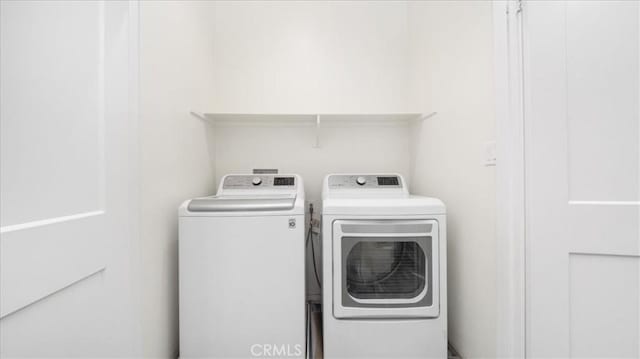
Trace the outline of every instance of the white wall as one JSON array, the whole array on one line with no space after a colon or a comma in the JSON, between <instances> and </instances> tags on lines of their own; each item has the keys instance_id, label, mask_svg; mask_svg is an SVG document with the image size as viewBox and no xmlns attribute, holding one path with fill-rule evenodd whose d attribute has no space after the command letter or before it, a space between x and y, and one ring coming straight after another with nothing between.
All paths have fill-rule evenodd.
<instances>
[{"instance_id":1,"label":"white wall","mask_svg":"<svg viewBox=\"0 0 640 359\"><path fill-rule=\"evenodd\" d=\"M203 11L204 2L141 1L141 65L140 170L140 214L142 294L143 353L148 357L159 358L174 358L178 355L177 226L177 207L186 199L211 193L214 189L214 173L209 160L208 129L203 123L188 115L189 110L201 106L210 98L213 66L209 25L210 20Z\"/></svg>"},{"instance_id":2,"label":"white wall","mask_svg":"<svg viewBox=\"0 0 640 359\"><path fill-rule=\"evenodd\" d=\"M280 2L258 3L217 2L210 5L213 27L213 48L214 94L203 111L213 112L266 113L344 113L407 112L409 75L407 11L406 3L364 2ZM319 199L322 179L326 173L341 171L395 171L408 175L408 130L407 126L339 124L334 123L321 127L321 148L312 148L315 142L313 127L295 124L233 125L218 127L215 134L215 165L218 176L233 172L246 172L254 168L278 168L282 171L300 173L305 180L308 197L313 201Z\"/></svg>"},{"instance_id":3,"label":"white wall","mask_svg":"<svg viewBox=\"0 0 640 359\"><path fill-rule=\"evenodd\" d=\"M258 3L217 2L210 5L213 27L213 49L214 93L205 110L210 112L269 113L344 113L407 112L409 71L408 64L407 8L405 3L365 2L280 2ZM320 149L311 148L315 142L313 127L277 124L273 125L219 127L215 134L215 165L218 176L233 172L246 172L254 168L278 168L282 171L300 173L306 181L307 197L313 201L319 199L322 179L326 173L341 171L393 171L408 174L408 129L404 126L323 126Z\"/></svg>"},{"instance_id":4,"label":"white wall","mask_svg":"<svg viewBox=\"0 0 640 359\"><path fill-rule=\"evenodd\" d=\"M341 172L396 172L408 176L410 172L409 149L409 127L405 124L389 124L374 125L328 125L321 129L320 148L313 148L315 141L315 131L313 127L286 124L238 126L229 125L215 128L215 165L218 176L228 173L249 173L254 168L278 168L281 173L298 173L304 178L307 200L319 205L322 180L326 174Z\"/></svg>"},{"instance_id":5,"label":"white wall","mask_svg":"<svg viewBox=\"0 0 640 359\"><path fill-rule=\"evenodd\" d=\"M439 114L416 129L416 148L412 190L416 193L441 198L447 206L448 230L449 340L464 358L494 358L496 354L496 299L495 168L484 166L484 143L495 139L493 80L493 47L492 10L490 2L471 1L465 2L441 2L410 3L410 23L412 38L412 66L415 76L412 95L419 107L433 108Z\"/></svg>"},{"instance_id":6,"label":"white wall","mask_svg":"<svg viewBox=\"0 0 640 359\"><path fill-rule=\"evenodd\" d=\"M282 1L278 2L213 2L211 20L214 27L214 95L208 105L217 112L261 113L266 112L316 113L383 112L406 111L407 97L408 62L407 9L404 2L347 1L343 2L297 2Z\"/></svg>"}]
</instances>

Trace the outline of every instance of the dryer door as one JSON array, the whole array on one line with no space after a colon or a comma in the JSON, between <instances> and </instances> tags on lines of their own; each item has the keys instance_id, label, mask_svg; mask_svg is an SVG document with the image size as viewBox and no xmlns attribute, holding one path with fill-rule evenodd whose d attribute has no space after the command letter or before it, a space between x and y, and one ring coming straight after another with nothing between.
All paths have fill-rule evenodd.
<instances>
[{"instance_id":1,"label":"dryer door","mask_svg":"<svg viewBox=\"0 0 640 359\"><path fill-rule=\"evenodd\" d=\"M333 223L333 280L334 284L333 313L336 318L430 318L439 316L439 293L438 222L434 220L338 220Z\"/></svg>"}]
</instances>

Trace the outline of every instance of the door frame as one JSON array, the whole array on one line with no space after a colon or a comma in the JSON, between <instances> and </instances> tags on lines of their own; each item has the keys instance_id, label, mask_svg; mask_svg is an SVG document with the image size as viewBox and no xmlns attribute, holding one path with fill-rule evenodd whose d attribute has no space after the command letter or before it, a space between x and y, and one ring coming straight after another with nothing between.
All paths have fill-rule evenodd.
<instances>
[{"instance_id":1,"label":"door frame","mask_svg":"<svg viewBox=\"0 0 640 359\"><path fill-rule=\"evenodd\" d=\"M496 186L497 220L496 226L497 240L496 256L497 262L497 356L507 358L526 358L526 241L525 142L524 93L523 20L523 0L493 0L494 48L494 69L496 117Z\"/></svg>"}]
</instances>

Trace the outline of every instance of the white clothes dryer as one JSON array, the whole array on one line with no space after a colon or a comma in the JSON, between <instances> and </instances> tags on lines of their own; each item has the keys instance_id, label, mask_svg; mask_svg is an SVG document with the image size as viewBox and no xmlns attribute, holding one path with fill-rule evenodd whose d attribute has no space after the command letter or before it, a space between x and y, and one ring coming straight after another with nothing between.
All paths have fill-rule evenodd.
<instances>
[{"instance_id":1,"label":"white clothes dryer","mask_svg":"<svg viewBox=\"0 0 640 359\"><path fill-rule=\"evenodd\" d=\"M179 333L181 358L305 357L305 234L304 189L302 179L296 175L228 175L222 178L217 195L185 201L179 209Z\"/></svg>"},{"instance_id":2,"label":"white clothes dryer","mask_svg":"<svg viewBox=\"0 0 640 359\"><path fill-rule=\"evenodd\" d=\"M326 177L323 184L322 224L323 282L323 329L325 358L447 358L446 221L445 205L439 199L410 195L403 177L396 174L334 174Z\"/></svg>"}]
</instances>

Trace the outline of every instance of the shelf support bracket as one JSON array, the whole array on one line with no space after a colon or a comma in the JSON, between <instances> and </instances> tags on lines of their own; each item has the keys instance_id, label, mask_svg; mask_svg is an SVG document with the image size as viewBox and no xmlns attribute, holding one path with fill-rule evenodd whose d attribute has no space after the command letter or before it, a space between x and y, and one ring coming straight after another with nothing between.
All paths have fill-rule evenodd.
<instances>
[{"instance_id":1,"label":"shelf support bracket","mask_svg":"<svg viewBox=\"0 0 640 359\"><path fill-rule=\"evenodd\" d=\"M208 120L204 114L198 113L199 112L190 111L190 114L195 117L199 119L204 121L208 121Z\"/></svg>"},{"instance_id":2,"label":"shelf support bracket","mask_svg":"<svg viewBox=\"0 0 640 359\"><path fill-rule=\"evenodd\" d=\"M431 113L425 115L419 118L421 119L418 120L423 121L429 119L437 115L439 113L435 112L431 112Z\"/></svg>"},{"instance_id":3,"label":"shelf support bracket","mask_svg":"<svg viewBox=\"0 0 640 359\"><path fill-rule=\"evenodd\" d=\"M320 148L320 132L321 122L321 118L319 114L316 115L315 132L315 143L313 147L314 148Z\"/></svg>"}]
</instances>

